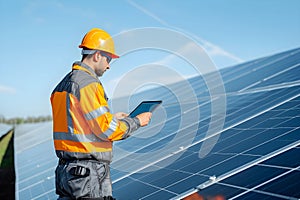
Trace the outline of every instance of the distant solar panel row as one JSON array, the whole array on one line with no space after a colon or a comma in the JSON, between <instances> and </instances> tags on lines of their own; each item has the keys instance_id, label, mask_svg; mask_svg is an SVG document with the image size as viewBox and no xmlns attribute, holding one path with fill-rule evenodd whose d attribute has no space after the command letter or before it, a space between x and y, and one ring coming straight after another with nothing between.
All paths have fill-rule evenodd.
<instances>
[{"instance_id":1,"label":"distant solar panel row","mask_svg":"<svg viewBox=\"0 0 300 200\"><path fill-rule=\"evenodd\" d=\"M54 172L57 161L56 157L55 157L52 139L52 122L45 122L47 123L27 124L21 125L16 127L15 132L15 157L16 179L16 199L24 200L33 199L56 199L55 189L54 184Z\"/></svg>"},{"instance_id":2,"label":"distant solar panel row","mask_svg":"<svg viewBox=\"0 0 300 200\"><path fill-rule=\"evenodd\" d=\"M8 131L12 129L12 126L4 124L1 124L0 122L0 138L8 132Z\"/></svg>"}]
</instances>

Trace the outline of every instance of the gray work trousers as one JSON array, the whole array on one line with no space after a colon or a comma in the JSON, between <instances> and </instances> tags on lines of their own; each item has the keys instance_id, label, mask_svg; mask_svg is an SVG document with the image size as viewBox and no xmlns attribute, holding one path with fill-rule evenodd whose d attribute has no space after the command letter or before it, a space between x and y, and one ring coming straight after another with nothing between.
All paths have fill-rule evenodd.
<instances>
[{"instance_id":1,"label":"gray work trousers","mask_svg":"<svg viewBox=\"0 0 300 200\"><path fill-rule=\"evenodd\" d=\"M77 199L97 199L101 200L104 196L112 196L112 181L111 183L109 164L104 162L101 162L93 160L83 160L63 161L61 159L55 171L56 185L56 192L59 196L58 200Z\"/></svg>"}]
</instances>

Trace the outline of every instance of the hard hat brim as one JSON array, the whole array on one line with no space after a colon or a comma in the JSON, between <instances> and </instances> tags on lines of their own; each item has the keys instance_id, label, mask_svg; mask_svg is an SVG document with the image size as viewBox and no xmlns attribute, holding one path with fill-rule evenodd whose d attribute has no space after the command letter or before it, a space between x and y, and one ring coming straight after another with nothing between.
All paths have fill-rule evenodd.
<instances>
[{"instance_id":1,"label":"hard hat brim","mask_svg":"<svg viewBox=\"0 0 300 200\"><path fill-rule=\"evenodd\" d=\"M103 50L101 50L99 51L103 51L107 53L113 58L116 59L114 58L118 58L121 57L117 55ZM81 45L77 46L80 48L86 48L88 47ZM93 50L93 48L88 48L89 49ZM97 50L99 49L94 49L96 50Z\"/></svg>"},{"instance_id":2,"label":"hard hat brim","mask_svg":"<svg viewBox=\"0 0 300 200\"><path fill-rule=\"evenodd\" d=\"M119 58L119 56L114 54L111 54L111 57L115 59L115 58Z\"/></svg>"}]
</instances>

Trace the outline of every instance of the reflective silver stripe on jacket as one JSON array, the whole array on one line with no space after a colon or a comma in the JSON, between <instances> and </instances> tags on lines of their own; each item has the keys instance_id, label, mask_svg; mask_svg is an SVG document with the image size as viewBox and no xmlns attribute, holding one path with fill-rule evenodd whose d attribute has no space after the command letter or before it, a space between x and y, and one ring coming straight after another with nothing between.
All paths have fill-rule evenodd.
<instances>
[{"instance_id":1,"label":"reflective silver stripe on jacket","mask_svg":"<svg viewBox=\"0 0 300 200\"><path fill-rule=\"evenodd\" d=\"M108 107L106 106L102 106L98 108L86 114L85 113L85 117L87 120L91 120L101 116L102 115L110 111Z\"/></svg>"},{"instance_id":2,"label":"reflective silver stripe on jacket","mask_svg":"<svg viewBox=\"0 0 300 200\"><path fill-rule=\"evenodd\" d=\"M73 126L73 122L72 117L70 113L71 112L67 112L67 119L68 127L68 131L72 133L74 132ZM66 97L66 100L67 110L71 109L70 108L70 95L69 93Z\"/></svg>"},{"instance_id":3,"label":"reflective silver stripe on jacket","mask_svg":"<svg viewBox=\"0 0 300 200\"><path fill-rule=\"evenodd\" d=\"M110 122L109 127L103 134L107 136L108 137L114 132L116 131L118 125L118 121L117 118L113 117L112 121Z\"/></svg>"},{"instance_id":4,"label":"reflective silver stripe on jacket","mask_svg":"<svg viewBox=\"0 0 300 200\"><path fill-rule=\"evenodd\" d=\"M101 142L100 139L103 140L107 141L106 136L102 134L101 134L98 136L92 133L88 134L76 134L72 133L58 132L54 132L53 136L54 138L54 140L65 140L77 142Z\"/></svg>"}]
</instances>

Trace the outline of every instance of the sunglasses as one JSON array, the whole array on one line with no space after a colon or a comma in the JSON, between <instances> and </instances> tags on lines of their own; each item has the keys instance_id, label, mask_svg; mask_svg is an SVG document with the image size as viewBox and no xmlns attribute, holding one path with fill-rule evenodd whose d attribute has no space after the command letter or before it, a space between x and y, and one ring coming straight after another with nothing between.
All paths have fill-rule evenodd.
<instances>
[{"instance_id":1,"label":"sunglasses","mask_svg":"<svg viewBox=\"0 0 300 200\"><path fill-rule=\"evenodd\" d=\"M108 53L100 52L101 56L104 56L106 59L108 64L111 62L112 58L112 57L107 54Z\"/></svg>"}]
</instances>

